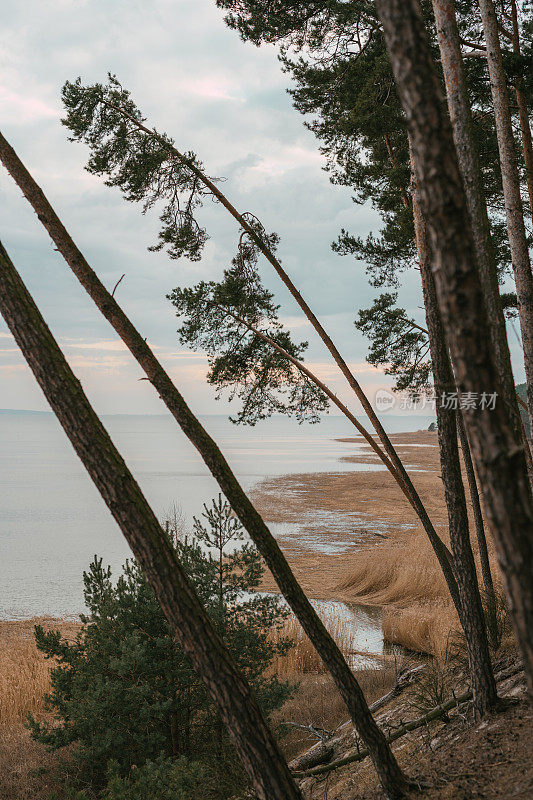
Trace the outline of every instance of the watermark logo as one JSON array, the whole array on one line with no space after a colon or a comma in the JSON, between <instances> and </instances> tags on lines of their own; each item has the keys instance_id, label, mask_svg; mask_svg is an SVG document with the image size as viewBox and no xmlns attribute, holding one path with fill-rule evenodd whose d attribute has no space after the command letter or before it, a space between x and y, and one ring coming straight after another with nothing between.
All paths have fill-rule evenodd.
<instances>
[{"instance_id":1,"label":"watermark logo","mask_svg":"<svg viewBox=\"0 0 533 800\"><path fill-rule=\"evenodd\" d=\"M381 388L376 391L375 398L375 407L377 412L385 412L397 407L401 412L406 410L422 412L429 409L433 411L438 407L444 410L460 410L464 411L487 410L492 411L496 407L497 397L497 392L466 392L460 395L457 391L451 392L442 392L438 396L427 394L416 397L393 393L386 389Z\"/></svg>"},{"instance_id":2,"label":"watermark logo","mask_svg":"<svg viewBox=\"0 0 533 800\"><path fill-rule=\"evenodd\" d=\"M396 402L396 398L394 394L387 390L383 389L378 389L375 395L375 406L377 411L381 412L385 412L390 410L394 407Z\"/></svg>"}]
</instances>

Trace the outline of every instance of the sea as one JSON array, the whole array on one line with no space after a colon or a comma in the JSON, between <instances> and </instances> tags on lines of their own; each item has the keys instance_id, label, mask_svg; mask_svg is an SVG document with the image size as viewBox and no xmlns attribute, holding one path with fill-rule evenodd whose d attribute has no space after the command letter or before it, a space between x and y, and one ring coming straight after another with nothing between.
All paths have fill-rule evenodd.
<instances>
[{"instance_id":1,"label":"sea","mask_svg":"<svg viewBox=\"0 0 533 800\"><path fill-rule=\"evenodd\" d=\"M90 480L54 415L46 412L0 411L0 618L13 619L37 616L72 617L84 610L82 574L96 554L118 574L130 551L121 533ZM343 457L363 450L365 444L337 442L337 438L352 437L357 433L344 417L324 416L317 425L301 425L284 417L274 417L252 427L235 426L226 416L202 416L201 422L215 439L244 488L249 490L268 477L293 473L310 473L383 468L342 461ZM101 418L156 514L162 521L177 510L183 517L186 528L192 526L193 517L202 514L203 506L220 492L202 459L170 415L108 415ZM357 629L363 630L367 645L377 651L381 646L380 614L339 604L327 604L328 613L359 615ZM433 417L382 415L382 422L389 433L426 429ZM354 641L354 649L365 649L363 641ZM277 525L270 526L275 536Z\"/></svg>"}]
</instances>

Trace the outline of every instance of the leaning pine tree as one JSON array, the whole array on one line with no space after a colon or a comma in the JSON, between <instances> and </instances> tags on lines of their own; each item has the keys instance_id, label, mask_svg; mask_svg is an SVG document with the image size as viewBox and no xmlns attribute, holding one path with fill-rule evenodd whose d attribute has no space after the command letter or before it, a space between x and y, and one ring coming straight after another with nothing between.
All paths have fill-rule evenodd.
<instances>
[{"instance_id":1,"label":"leaning pine tree","mask_svg":"<svg viewBox=\"0 0 533 800\"><path fill-rule=\"evenodd\" d=\"M391 797L400 797L406 782L383 733L375 723L358 682L339 649L296 580L276 541L238 482L217 446L188 407L181 395L153 354L147 343L122 311L112 294L107 291L74 243L42 192L4 138L0 134L0 151L2 160L21 187L67 262L106 319L110 322L143 369L176 420L196 447L269 567L282 593L330 672L341 694L352 720L368 749L383 786Z\"/></svg>"},{"instance_id":2,"label":"leaning pine tree","mask_svg":"<svg viewBox=\"0 0 533 800\"><path fill-rule=\"evenodd\" d=\"M240 259L254 265L260 253L270 263L325 345L367 414L394 469L391 473L405 492L422 523L437 556L454 601L458 607L459 600L449 552L437 534L424 506L403 464L364 392L333 341L294 284L275 253L277 236L266 232L258 219L250 212L240 213L206 173L194 153L181 153L169 137L147 127L139 110L114 76L110 76L108 85L83 86L80 80L65 83L63 97L67 112L65 123L76 139L86 142L92 148L87 169L96 174L107 176L107 185L120 187L127 200L143 202L145 210L160 202L166 202L161 215L162 226L154 249L166 248L171 258L185 255L198 260L206 238L206 232L197 221L195 213L205 196L213 196L238 223L240 228Z\"/></svg>"},{"instance_id":3,"label":"leaning pine tree","mask_svg":"<svg viewBox=\"0 0 533 800\"><path fill-rule=\"evenodd\" d=\"M300 800L301 796L251 690L208 618L169 540L88 400L4 248L0 244L0 311L42 390L82 462L124 535L150 583L175 636L203 681L219 712L260 800Z\"/></svg>"}]
</instances>

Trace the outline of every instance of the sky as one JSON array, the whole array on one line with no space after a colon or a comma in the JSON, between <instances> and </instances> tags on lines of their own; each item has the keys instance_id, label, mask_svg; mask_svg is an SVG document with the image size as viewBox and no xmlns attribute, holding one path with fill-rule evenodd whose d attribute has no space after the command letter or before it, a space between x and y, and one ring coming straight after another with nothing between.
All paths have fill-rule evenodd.
<instances>
[{"instance_id":1,"label":"sky","mask_svg":"<svg viewBox=\"0 0 533 800\"><path fill-rule=\"evenodd\" d=\"M115 297L159 357L193 409L200 414L226 413L232 406L215 400L213 389L205 383L206 355L184 350L176 336L177 323L166 294L177 286L192 285L202 279L219 279L235 252L237 225L221 207L210 202L199 215L211 235L201 263L169 259L165 253L147 252L156 239L158 214L141 215L140 207L125 202L119 192L83 170L89 153L83 144L69 142L62 120L60 93L63 83L80 75L84 83L105 82L108 71L117 74L151 125L173 137L180 149L196 151L210 175L224 177L223 190L240 211L253 211L268 229L281 235L279 254L285 267L371 396L392 381L365 361L368 344L352 325L358 309L369 306L377 292L368 285L363 264L334 254L329 246L343 227L361 236L379 229L379 217L370 207L354 205L348 189L330 184L316 140L292 105L287 90L291 79L282 73L275 46L253 47L227 28L213 0L3 0L0 39L0 116L2 132L39 183L79 248L110 290L125 272ZM4 169L0 167L0 237L98 413L161 413L165 410L135 362L68 269L23 196ZM282 318L298 338L310 341L306 362L345 400L359 410L323 346L266 261L260 265L263 281L280 302ZM47 410L47 404L7 328L0 317L0 408ZM418 273L404 274L399 297L409 312L423 323ZM523 379L517 335L509 333L517 380Z\"/></svg>"}]
</instances>

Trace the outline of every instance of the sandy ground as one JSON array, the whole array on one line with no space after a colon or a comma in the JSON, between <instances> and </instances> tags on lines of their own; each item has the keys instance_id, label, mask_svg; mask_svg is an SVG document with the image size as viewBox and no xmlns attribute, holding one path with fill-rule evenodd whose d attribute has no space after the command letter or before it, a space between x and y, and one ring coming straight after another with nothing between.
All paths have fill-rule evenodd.
<instances>
[{"instance_id":1,"label":"sandy ground","mask_svg":"<svg viewBox=\"0 0 533 800\"><path fill-rule=\"evenodd\" d=\"M412 800L527 800L533 797L533 763L531 756L533 741L533 713L527 702L524 674L512 656L495 665L497 675L500 669L513 674L497 683L500 697L517 702L500 713L490 715L481 722L474 721L471 703L464 703L451 710L447 721L436 720L411 732L394 743L393 750L404 772L421 790L411 793ZM304 796L309 800L383 800L370 759L359 764L351 764L314 778L303 778L302 785ZM386 733L391 732L404 721L416 718L427 710L418 708L415 685L377 714L375 719ZM343 758L355 752L353 727L349 722L341 726L329 742L335 751L331 759Z\"/></svg>"},{"instance_id":2,"label":"sandy ground","mask_svg":"<svg viewBox=\"0 0 533 800\"><path fill-rule=\"evenodd\" d=\"M284 535L283 529L275 534L296 576L308 595L318 599L354 600L354 596L339 588L363 548L375 546L384 538L408 536L412 531L422 529L413 509L387 470L286 475L263 481L254 492L253 499L267 522L300 523L300 535ZM390 435L416 487L438 533L446 539L447 516L440 470L437 433L426 431ZM381 464L378 458L361 438L337 440L357 443L357 450L364 449L362 454L342 458L357 464ZM352 535L347 537L346 530L340 531L334 523L335 515L355 512L354 519L349 521ZM275 589L275 583L270 575L266 575L264 588Z\"/></svg>"}]
</instances>

